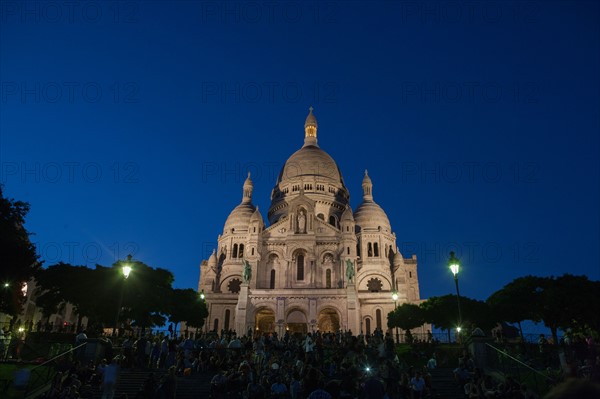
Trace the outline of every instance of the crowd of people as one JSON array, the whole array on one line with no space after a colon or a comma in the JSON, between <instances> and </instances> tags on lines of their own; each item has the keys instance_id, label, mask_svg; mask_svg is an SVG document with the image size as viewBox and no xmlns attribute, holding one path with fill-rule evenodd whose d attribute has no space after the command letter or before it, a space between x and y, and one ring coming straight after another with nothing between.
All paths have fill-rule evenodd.
<instances>
[{"instance_id":1,"label":"crowd of people","mask_svg":"<svg viewBox=\"0 0 600 399\"><path fill-rule=\"evenodd\" d=\"M531 388L509 376L501 380L485 374L476 365L466 349L457 361L439 348L435 341L413 343L410 358L420 361L407 362L404 356L398 356L393 336L379 329L370 335L354 335L350 332L290 334L286 332L282 337L272 333L258 334L251 331L241 336L231 331L212 332L190 336L175 337L173 333L123 337L114 350L109 344L106 348L106 358L95 364L91 362L85 364L75 361L57 375L46 397L54 399L73 399L87 397L99 389L103 392L103 398L113 399L120 369L144 370L149 374L137 394L137 399L175 399L178 379L198 372L210 377L210 394L212 399L354 399L418 399L439 397L431 375L440 363L448 366L458 363L454 371L456 387L464 391L465 398L534 399L539 397ZM596 362L590 365L590 379L597 378L600 362L596 356ZM84 333L79 333L75 341L83 342L88 338Z\"/></svg>"}]
</instances>

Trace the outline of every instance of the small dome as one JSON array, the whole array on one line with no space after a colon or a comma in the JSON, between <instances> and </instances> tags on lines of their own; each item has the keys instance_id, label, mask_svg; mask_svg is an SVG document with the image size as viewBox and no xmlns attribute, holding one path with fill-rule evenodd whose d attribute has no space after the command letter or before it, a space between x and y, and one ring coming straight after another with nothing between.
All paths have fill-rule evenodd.
<instances>
[{"instance_id":1,"label":"small dome","mask_svg":"<svg viewBox=\"0 0 600 399\"><path fill-rule=\"evenodd\" d=\"M350 206L347 206L345 210L342 214L341 218L341 222L354 222L354 217Z\"/></svg>"},{"instance_id":2,"label":"small dome","mask_svg":"<svg viewBox=\"0 0 600 399\"><path fill-rule=\"evenodd\" d=\"M251 203L253 186L249 172L243 186L243 193L242 202L232 210L225 223L224 229L224 233L230 232L233 229L238 229L247 230L250 219L257 208Z\"/></svg>"},{"instance_id":3,"label":"small dome","mask_svg":"<svg viewBox=\"0 0 600 399\"><path fill-rule=\"evenodd\" d=\"M262 216L259 210L259 208L257 205L256 208L252 215L250 219L250 223L258 223L260 227L264 226L264 221Z\"/></svg>"},{"instance_id":4,"label":"small dome","mask_svg":"<svg viewBox=\"0 0 600 399\"><path fill-rule=\"evenodd\" d=\"M371 229L375 230L380 228L384 231L391 233L391 226L388 217L382 208L373 200L372 189L372 182L365 169L365 175L362 182L363 190L363 201L359 206L354 213L354 218L357 225L362 229Z\"/></svg>"},{"instance_id":5,"label":"small dome","mask_svg":"<svg viewBox=\"0 0 600 399\"><path fill-rule=\"evenodd\" d=\"M236 230L243 229L241 230L246 230L250 222L250 219L256 209L254 205L248 202L244 202L235 207L228 217L225 223L224 228L224 233L230 232L232 228Z\"/></svg>"},{"instance_id":6,"label":"small dome","mask_svg":"<svg viewBox=\"0 0 600 399\"><path fill-rule=\"evenodd\" d=\"M355 210L355 223L362 229L378 229L380 226L383 231L391 232L391 226L388 218L385 212L378 204L373 201L364 202Z\"/></svg>"},{"instance_id":7,"label":"small dome","mask_svg":"<svg viewBox=\"0 0 600 399\"><path fill-rule=\"evenodd\" d=\"M216 267L217 263L216 251L213 248L213 251L208 260L207 264L209 268L213 268Z\"/></svg>"}]
</instances>

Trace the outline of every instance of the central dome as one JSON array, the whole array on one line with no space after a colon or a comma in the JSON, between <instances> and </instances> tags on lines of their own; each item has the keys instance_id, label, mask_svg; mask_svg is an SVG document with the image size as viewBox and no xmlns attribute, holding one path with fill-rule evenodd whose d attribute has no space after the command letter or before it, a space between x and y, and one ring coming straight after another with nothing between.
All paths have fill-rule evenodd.
<instances>
[{"instance_id":1,"label":"central dome","mask_svg":"<svg viewBox=\"0 0 600 399\"><path fill-rule=\"evenodd\" d=\"M319 147L315 145L305 145L289 157L279 175L277 183L279 185L298 178L305 178L309 180L313 179L317 182L323 182L344 186L343 179L338 167L332 157Z\"/></svg>"},{"instance_id":2,"label":"central dome","mask_svg":"<svg viewBox=\"0 0 600 399\"><path fill-rule=\"evenodd\" d=\"M349 195L344 183L342 175L336 163L332 157L317 145L317 122L311 107L304 126L305 134L303 146L289 157L280 172L271 196L272 202L267 216L271 224L288 214L287 204L289 200L302 194L320 203L329 209L318 209L324 215L334 215L338 219L348 203Z\"/></svg>"}]
</instances>

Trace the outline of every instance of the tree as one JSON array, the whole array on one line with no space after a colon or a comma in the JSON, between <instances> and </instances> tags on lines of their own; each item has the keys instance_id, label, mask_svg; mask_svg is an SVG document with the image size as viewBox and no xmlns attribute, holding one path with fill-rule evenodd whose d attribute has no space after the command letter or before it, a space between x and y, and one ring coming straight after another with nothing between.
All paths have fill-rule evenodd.
<instances>
[{"instance_id":1,"label":"tree","mask_svg":"<svg viewBox=\"0 0 600 399\"><path fill-rule=\"evenodd\" d=\"M519 323L519 328L522 334L520 322L524 320L541 321L550 329L554 340L558 339L557 332L559 328L565 329L577 326L587 326L596 329L600 328L600 319L598 312L600 301L598 294L599 282L591 281L586 276L575 276L567 274L557 278L529 276L518 278L490 296L487 301L491 306L492 310L500 320Z\"/></svg>"},{"instance_id":2,"label":"tree","mask_svg":"<svg viewBox=\"0 0 600 399\"><path fill-rule=\"evenodd\" d=\"M20 312L24 297L21 292L23 284L30 280L41 265L35 246L30 240L30 233L24 228L25 218L30 208L28 203L4 197L2 185L0 186L0 281L2 292L0 299L0 311L14 316Z\"/></svg>"},{"instance_id":3,"label":"tree","mask_svg":"<svg viewBox=\"0 0 600 399\"><path fill-rule=\"evenodd\" d=\"M425 323L425 319L424 310L416 304L404 303L388 314L388 327L392 328L395 327L402 329L408 336L410 329L417 328Z\"/></svg>"},{"instance_id":4,"label":"tree","mask_svg":"<svg viewBox=\"0 0 600 399\"><path fill-rule=\"evenodd\" d=\"M79 316L79 325L82 317L88 317L89 323L114 326L116 311L120 315L119 320L132 319L135 325L143 328L164 325L171 303L173 274L165 269L155 269L142 262L129 259L125 261L118 261L109 268L97 264L95 269L62 263L56 264L40 271L35 278L43 292L36 302L50 311L57 308L58 300L71 303ZM123 266L126 264L133 268L127 280L123 274Z\"/></svg>"},{"instance_id":5,"label":"tree","mask_svg":"<svg viewBox=\"0 0 600 399\"><path fill-rule=\"evenodd\" d=\"M492 312L499 321L505 321L511 323L517 323L522 339L523 335L521 322L526 320L539 321L539 314L537 311L537 304L539 300L539 292L540 288L543 284L543 278L532 276L526 276L515 279L501 289L493 293L487 300Z\"/></svg>"},{"instance_id":6,"label":"tree","mask_svg":"<svg viewBox=\"0 0 600 399\"><path fill-rule=\"evenodd\" d=\"M597 285L585 276L577 276L566 274L558 278L550 277L543 278L538 290L539 298L537 305L537 312L538 316L551 331L555 343L558 342L557 330L560 328L565 330L574 326L588 324L589 321L597 320L598 308L593 306L594 303L598 304L598 291L596 291Z\"/></svg>"},{"instance_id":7,"label":"tree","mask_svg":"<svg viewBox=\"0 0 600 399\"><path fill-rule=\"evenodd\" d=\"M457 304L455 295L447 295L439 297L431 297L419 305L424 311L425 321L432 324L441 329L448 331L448 336L450 339L450 330L454 327L458 325Z\"/></svg>"},{"instance_id":8,"label":"tree","mask_svg":"<svg viewBox=\"0 0 600 399\"><path fill-rule=\"evenodd\" d=\"M78 320L77 324L80 328L83 317L91 318L96 315L100 297L99 296L102 292L101 286L102 282L98 277L94 270L83 266L75 266L61 262L41 270L36 275L36 282L44 292L37 298L36 303L40 306L47 309L47 312L51 311L59 301L71 303L78 315Z\"/></svg>"},{"instance_id":9,"label":"tree","mask_svg":"<svg viewBox=\"0 0 600 399\"><path fill-rule=\"evenodd\" d=\"M200 300L198 292L192 289L173 289L169 310L169 320L175 324L175 331L177 330L177 326L180 322L185 321L187 326L190 327L201 328L204 324L204 320L208 315L208 311L204 302L205 301Z\"/></svg>"},{"instance_id":10,"label":"tree","mask_svg":"<svg viewBox=\"0 0 600 399\"><path fill-rule=\"evenodd\" d=\"M424 312L425 320L444 330L448 330L448 334L450 337L450 330L458 325L458 320L457 297L454 295L447 295L440 297L431 297L420 305ZM489 331L495 325L496 319L492 316L488 305L484 302L461 296L460 301L463 315L462 326L467 331L471 330L478 327L485 331Z\"/></svg>"},{"instance_id":11,"label":"tree","mask_svg":"<svg viewBox=\"0 0 600 399\"><path fill-rule=\"evenodd\" d=\"M170 299L172 296L172 284L174 280L174 276L170 271L160 268L155 269L140 261L130 260L125 261L119 261L112 265L113 277L114 279L111 285L117 287L124 287L124 292L122 304L123 308L123 317L133 320L135 325L143 328L164 325L166 320L164 315L168 313L170 305ZM122 274L122 267L127 264L133 268L130 275L126 280Z\"/></svg>"}]
</instances>

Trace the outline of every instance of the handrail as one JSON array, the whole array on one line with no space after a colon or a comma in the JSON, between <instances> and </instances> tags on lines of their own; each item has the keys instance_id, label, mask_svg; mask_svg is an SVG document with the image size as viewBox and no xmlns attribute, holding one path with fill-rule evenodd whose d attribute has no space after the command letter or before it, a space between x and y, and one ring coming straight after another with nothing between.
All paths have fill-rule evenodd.
<instances>
[{"instance_id":1,"label":"handrail","mask_svg":"<svg viewBox=\"0 0 600 399\"><path fill-rule=\"evenodd\" d=\"M486 345L507 357L515 361L521 365L540 375L546 379L554 383L554 379L544 374L523 362L507 353L500 349L488 343L486 343Z\"/></svg>"},{"instance_id":2,"label":"handrail","mask_svg":"<svg viewBox=\"0 0 600 399\"><path fill-rule=\"evenodd\" d=\"M49 359L38 365L32 367L30 371L31 375L37 374L39 376L37 378L42 380L41 385L37 385L37 381L33 388L31 385L33 378L30 379L24 392L25 398L35 397L40 394L40 390L47 389L49 383L56 374L56 370L47 370L45 377L43 374L43 370L41 373L36 370L40 368L54 362L58 359L63 357L68 354L81 348L87 344L87 341L81 344Z\"/></svg>"},{"instance_id":3,"label":"handrail","mask_svg":"<svg viewBox=\"0 0 600 399\"><path fill-rule=\"evenodd\" d=\"M86 342L82 344L68 350L52 358L47 360L44 362L38 365L31 368L32 373L35 369L36 369L45 365L48 363L52 362L57 359L65 355L70 352L74 351L88 344Z\"/></svg>"}]
</instances>

